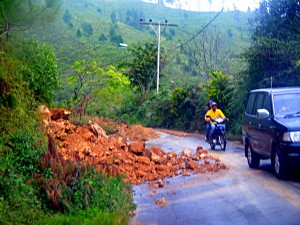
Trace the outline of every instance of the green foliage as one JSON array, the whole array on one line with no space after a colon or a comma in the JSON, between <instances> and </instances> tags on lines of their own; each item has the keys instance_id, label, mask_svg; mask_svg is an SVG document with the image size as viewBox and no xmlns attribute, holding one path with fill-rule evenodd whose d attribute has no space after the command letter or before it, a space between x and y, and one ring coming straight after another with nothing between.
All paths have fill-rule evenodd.
<instances>
[{"instance_id":1,"label":"green foliage","mask_svg":"<svg viewBox=\"0 0 300 225\"><path fill-rule=\"evenodd\" d=\"M71 21L72 17L69 11L70 10L65 10L63 17L64 22L67 24L69 24Z\"/></svg>"},{"instance_id":2,"label":"green foliage","mask_svg":"<svg viewBox=\"0 0 300 225\"><path fill-rule=\"evenodd\" d=\"M233 79L230 83L230 90L227 94L226 98L229 99L228 104L226 108L226 113L228 113L226 116L230 118L229 124L230 132L232 135L237 136L241 139L242 129L242 122L245 103L248 92L246 88L246 84L244 82L241 75L239 75L232 78Z\"/></svg>"},{"instance_id":3,"label":"green foliage","mask_svg":"<svg viewBox=\"0 0 300 225\"><path fill-rule=\"evenodd\" d=\"M45 152L45 139L39 126L40 119L36 114L37 106L41 103L51 103L53 96L53 92L58 88L58 77L56 71L56 59L52 49L35 41L30 40L10 39L12 43L0 40L0 177L0 218L1 224L44 224L44 220L51 224L53 213L57 211L73 213L67 219L81 218L85 215L95 216L90 220L86 218L85 223L90 224L94 221L107 221L106 224L119 223L120 224L128 218L128 211L133 208L129 184L123 182L123 177L110 178L97 172L89 166L79 166L63 160L57 160L58 157L53 150L52 154ZM4 35L13 28L28 28L38 16L49 9L57 9L54 4L58 1L5 1L0 1L0 21L3 26L9 19L11 27L0 29L0 37ZM106 218L101 220L103 214Z\"/></svg>"},{"instance_id":4,"label":"green foliage","mask_svg":"<svg viewBox=\"0 0 300 225\"><path fill-rule=\"evenodd\" d=\"M91 108L90 108L89 112L94 112L99 115L110 117L114 115L116 111L120 108L124 101L132 95L132 91L130 89L130 83L127 77L122 74L121 72L117 71L115 67L111 66L104 71L104 76L102 80L103 84L103 88L97 88L94 94L94 100L91 104Z\"/></svg>"},{"instance_id":5,"label":"green foliage","mask_svg":"<svg viewBox=\"0 0 300 225\"><path fill-rule=\"evenodd\" d=\"M73 99L75 100L75 103L80 102L81 102L83 98L90 98L90 97L93 92L97 87L98 86L102 87L102 77L104 72L102 68L98 67L98 66L97 62L93 61L94 62L87 62L84 60L80 60L82 61L76 61L73 66L74 74L68 77L69 83L73 88L74 86L74 95Z\"/></svg>"},{"instance_id":6,"label":"green foliage","mask_svg":"<svg viewBox=\"0 0 300 225\"><path fill-rule=\"evenodd\" d=\"M76 115L75 113L71 113L69 119L69 121L76 125L80 126L84 126L83 125L88 123L88 121L93 120L94 117L89 115L83 115L81 118L80 115Z\"/></svg>"},{"instance_id":7,"label":"green foliage","mask_svg":"<svg viewBox=\"0 0 300 225\"><path fill-rule=\"evenodd\" d=\"M52 48L44 44L40 44L36 41L32 40L21 40L15 45L14 50L14 56L22 62L22 67L20 73L22 73L23 78L28 84L30 89L33 93L34 97L37 102L50 104L52 102L55 90L58 88L59 78L57 73L57 69L56 58Z\"/></svg>"},{"instance_id":8,"label":"green foliage","mask_svg":"<svg viewBox=\"0 0 300 225\"><path fill-rule=\"evenodd\" d=\"M141 104L141 96L137 95L128 95L121 104L121 107L117 109L116 115L113 118L119 121L125 122L129 124L136 124L140 123L141 124L145 124L144 120L145 121L147 109L144 104Z\"/></svg>"},{"instance_id":9,"label":"green foliage","mask_svg":"<svg viewBox=\"0 0 300 225\"><path fill-rule=\"evenodd\" d=\"M232 71L237 72L233 69L235 58L233 57L235 53L231 48L229 43L224 40L227 39L226 34L222 34L219 28L213 27L215 28L208 28L201 33L198 37L195 37L195 40L187 45L184 50L185 50L186 54L194 56L189 58L187 66L192 74L199 77L202 82L204 82L209 78L209 74L213 71L222 71L225 73Z\"/></svg>"},{"instance_id":10,"label":"green foliage","mask_svg":"<svg viewBox=\"0 0 300 225\"><path fill-rule=\"evenodd\" d=\"M81 31L79 30L81 29L77 29L76 36L76 37L80 38L82 35Z\"/></svg>"},{"instance_id":11,"label":"green foliage","mask_svg":"<svg viewBox=\"0 0 300 225\"><path fill-rule=\"evenodd\" d=\"M106 42L107 40L106 36L103 34L102 33L98 40L101 42Z\"/></svg>"},{"instance_id":12,"label":"green foliage","mask_svg":"<svg viewBox=\"0 0 300 225\"><path fill-rule=\"evenodd\" d=\"M101 127L105 130L105 131L107 135L115 134L116 132L116 127L114 126L105 125Z\"/></svg>"},{"instance_id":13,"label":"green foliage","mask_svg":"<svg viewBox=\"0 0 300 225\"><path fill-rule=\"evenodd\" d=\"M83 31L84 34L88 37L92 36L93 34L93 28L91 24L92 23L84 22L81 24L81 27Z\"/></svg>"},{"instance_id":14,"label":"green foliage","mask_svg":"<svg viewBox=\"0 0 300 225\"><path fill-rule=\"evenodd\" d=\"M0 139L0 163L0 172L1 176L0 185L0 220L5 224L10 222L13 224L17 223L20 224L31 224L36 216L40 215L41 203L34 187L30 184L29 179L33 178L34 174L39 171L38 164L40 157L44 152L43 149L43 142L41 138L32 133L23 133L19 132L14 134L6 136L6 138Z\"/></svg>"},{"instance_id":15,"label":"green foliage","mask_svg":"<svg viewBox=\"0 0 300 225\"><path fill-rule=\"evenodd\" d=\"M115 27L111 27L109 31L109 36L110 40L112 43L116 43L117 44L125 42L123 40L123 39L120 34L117 34L117 31Z\"/></svg>"},{"instance_id":16,"label":"green foliage","mask_svg":"<svg viewBox=\"0 0 300 225\"><path fill-rule=\"evenodd\" d=\"M190 101L190 92L182 87L176 87L173 91L173 92L170 96L170 116L168 120L170 123L170 127L181 128L182 130L182 128L186 130L190 128L190 122L193 121L195 113L195 107Z\"/></svg>"},{"instance_id":17,"label":"green foliage","mask_svg":"<svg viewBox=\"0 0 300 225\"><path fill-rule=\"evenodd\" d=\"M185 130L189 130L190 131L194 129L195 117L195 113L196 105L194 104L192 91L190 87L186 89L179 86L165 92L163 89L163 94L159 94L153 93L149 95L146 101L141 102L141 97L137 97L137 95L134 99L130 99L126 104L125 103L119 112L119 118L129 123L138 123L142 124L146 126L155 127L161 127Z\"/></svg>"},{"instance_id":18,"label":"green foliage","mask_svg":"<svg viewBox=\"0 0 300 225\"><path fill-rule=\"evenodd\" d=\"M3 137L10 134L27 127L31 129L32 125L34 122L35 118L33 115L33 106L34 100L32 97L32 93L30 89L28 84L23 77L22 70L22 65L19 60L17 60L11 55L0 51L1 52L0 57L0 82L1 80L0 87L0 136ZM11 43L3 42L3 47L7 46L9 47Z\"/></svg>"},{"instance_id":19,"label":"green foliage","mask_svg":"<svg viewBox=\"0 0 300 225\"><path fill-rule=\"evenodd\" d=\"M9 36L10 32L15 30L22 31L31 27L35 23L39 22L43 22L46 18L48 23L53 17L58 10L62 1L60 0L35 1L27 0L20 1L18 0L2 0L0 3L0 39L2 35Z\"/></svg>"},{"instance_id":20,"label":"green foliage","mask_svg":"<svg viewBox=\"0 0 300 225\"><path fill-rule=\"evenodd\" d=\"M228 113L225 113L229 102L228 93L230 93L232 88L230 84L231 84L232 81L229 75L224 74L220 71L210 72L210 78L207 85L202 83L201 88L202 88L206 90L206 92L208 99L212 99L216 102L218 103L218 108L220 108L224 113L228 115Z\"/></svg>"},{"instance_id":21,"label":"green foliage","mask_svg":"<svg viewBox=\"0 0 300 225\"><path fill-rule=\"evenodd\" d=\"M97 62L87 62L83 60L75 62L73 67L74 71L74 75L69 76L69 84L74 88L73 95L69 95L72 97L73 101L72 105L69 106L74 109L75 114L78 113L83 115L87 113L105 116L112 116L121 103L131 94L130 87L130 83L128 79L121 73L117 71L115 67L111 66L105 69L101 68Z\"/></svg>"},{"instance_id":22,"label":"green foliage","mask_svg":"<svg viewBox=\"0 0 300 225\"><path fill-rule=\"evenodd\" d=\"M119 225L128 224L129 219L127 215L123 212L113 212L113 213L100 210L101 209L97 209L93 210L89 210L77 212L76 214L56 214L52 215L44 216L35 224L48 225L59 225L63 224L68 225L93 225L95 224L104 225L108 224L113 225Z\"/></svg>"},{"instance_id":23,"label":"green foliage","mask_svg":"<svg viewBox=\"0 0 300 225\"><path fill-rule=\"evenodd\" d=\"M131 83L137 90L141 95L143 101L145 101L150 90L154 88L156 83L156 78L155 80L156 75L157 63L157 48L155 44L151 42L146 42L141 45L134 45L129 49L133 56L133 58L131 62L127 64L128 71L127 75ZM163 59L163 54L162 57Z\"/></svg>"},{"instance_id":24,"label":"green foliage","mask_svg":"<svg viewBox=\"0 0 300 225\"><path fill-rule=\"evenodd\" d=\"M7 170L12 170L16 173L21 175L28 179L33 176L34 173L38 172L38 162L40 158L44 152L40 143L37 142L37 137L32 136L22 133L14 133L16 134L11 134L8 138L6 143L7 147L3 149L2 153L8 157L7 160L11 162L8 166L12 168Z\"/></svg>"},{"instance_id":25,"label":"green foliage","mask_svg":"<svg viewBox=\"0 0 300 225\"><path fill-rule=\"evenodd\" d=\"M248 90L261 87L291 86L300 85L300 71L297 62L300 57L300 21L298 15L300 11L299 2L297 1L269 0L267 1L262 1L259 8L255 12L255 17L251 22L256 25L252 38L254 42L252 46L248 49L244 55L249 64L249 68L244 78Z\"/></svg>"},{"instance_id":26,"label":"green foliage","mask_svg":"<svg viewBox=\"0 0 300 225\"><path fill-rule=\"evenodd\" d=\"M1 176L0 185L0 218L3 223L8 224L42 224L46 219L48 224L54 224L62 219L58 216L52 216L54 212L68 213L66 222L85 215L94 215L95 218L84 220L86 224L90 224L94 221L99 221L103 215L108 223L127 220L129 211L134 209L131 193L131 184L123 182L123 176L111 176L108 174L98 172L91 166L78 161L77 165L71 161L66 161L55 149L55 145L54 141L49 140L49 151L44 154L44 141L38 137L17 133L5 138L0 138L0 172ZM52 215L47 215L42 209L52 212ZM115 219L119 216L121 219Z\"/></svg>"},{"instance_id":27,"label":"green foliage","mask_svg":"<svg viewBox=\"0 0 300 225\"><path fill-rule=\"evenodd\" d=\"M85 163L80 159L76 162L65 160L61 154L56 151L54 140L49 134L49 150L41 159L41 173L38 179L35 180L35 186L39 187L41 195L44 199L45 202L49 202L48 208L62 212L69 212L73 213L79 210L84 210L96 208L107 212L118 211L124 209L128 210L133 207L129 193L131 186L127 183L123 182L123 177L119 176L113 176L106 171L108 165L104 165L102 169L103 173L99 173L93 166ZM52 172L52 176L48 176L50 168Z\"/></svg>"},{"instance_id":28,"label":"green foliage","mask_svg":"<svg viewBox=\"0 0 300 225\"><path fill-rule=\"evenodd\" d=\"M115 11L113 11L110 16L112 24L116 25L117 23L117 19Z\"/></svg>"},{"instance_id":29,"label":"green foliage","mask_svg":"<svg viewBox=\"0 0 300 225\"><path fill-rule=\"evenodd\" d=\"M144 26L140 26L140 24L136 22L140 20L140 18L145 18L145 16L143 12L133 8L130 9L127 9L126 13L126 17L124 23L125 23L130 26L136 29L141 30L145 29L145 27Z\"/></svg>"}]
</instances>

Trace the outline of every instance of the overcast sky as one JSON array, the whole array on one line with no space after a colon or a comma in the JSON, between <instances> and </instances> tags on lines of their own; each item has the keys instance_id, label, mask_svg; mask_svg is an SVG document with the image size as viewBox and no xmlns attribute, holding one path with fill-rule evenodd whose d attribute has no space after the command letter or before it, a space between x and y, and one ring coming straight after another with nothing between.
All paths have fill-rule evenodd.
<instances>
[{"instance_id":1,"label":"overcast sky","mask_svg":"<svg viewBox=\"0 0 300 225\"><path fill-rule=\"evenodd\" d=\"M248 7L252 10L253 10L259 6L259 0L174 0L175 4L171 5L171 4L166 3L166 0L164 0L166 6L168 6L174 8L178 8L191 11L203 11L207 12L214 11L220 11L223 6L224 10L232 10L236 7L238 10L243 11L247 11ZM159 1L157 0L143 0L141 1L152 3L156 3Z\"/></svg>"}]
</instances>

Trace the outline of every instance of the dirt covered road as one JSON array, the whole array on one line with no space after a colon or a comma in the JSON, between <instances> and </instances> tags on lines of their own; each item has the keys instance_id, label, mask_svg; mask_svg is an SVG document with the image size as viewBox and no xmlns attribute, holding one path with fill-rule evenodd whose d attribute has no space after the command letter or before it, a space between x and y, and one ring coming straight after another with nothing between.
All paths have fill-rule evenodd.
<instances>
[{"instance_id":1,"label":"dirt covered road","mask_svg":"<svg viewBox=\"0 0 300 225\"><path fill-rule=\"evenodd\" d=\"M72 124L69 119L70 111L63 109L49 109L43 105L40 110L43 116L42 123L48 134L55 140L58 152L64 159L92 164L96 169L109 175L123 174L126 180L134 185L134 201L137 205L137 209L131 220L129 225L175 225L187 224L191 225L206 224L253 224L257 225L274 224L299 224L300 218L300 178L297 176L285 181L278 180L273 176L269 162L263 162L259 170L249 169L240 143L234 142L229 142L225 152L218 149L211 151L209 146L199 134L191 134L175 131L149 129L139 125L131 126L96 117L81 126Z\"/></svg>"},{"instance_id":2,"label":"dirt covered road","mask_svg":"<svg viewBox=\"0 0 300 225\"><path fill-rule=\"evenodd\" d=\"M179 152L183 148L189 148L193 151L196 146L200 145L207 150L209 154L220 159L220 161L226 165L227 170L222 170L217 173L206 173L196 174L189 176L179 176L165 179L165 186L161 188L153 188L146 185L134 185L134 200L137 205L136 215L132 219L129 224L132 225L199 225L197 224L218 225L247 224L252 225L278 224L279 225L286 224L293 225L300 224L300 173L296 173L284 182L275 178L271 170L270 160L262 161L259 169L255 170L248 167L247 161L244 156L243 147L240 142L229 142L225 152L219 149L211 150L208 144L204 141L204 137L197 134L186 136L171 135L170 133L158 132L161 137L147 141L146 146L158 145L167 151Z\"/></svg>"}]
</instances>

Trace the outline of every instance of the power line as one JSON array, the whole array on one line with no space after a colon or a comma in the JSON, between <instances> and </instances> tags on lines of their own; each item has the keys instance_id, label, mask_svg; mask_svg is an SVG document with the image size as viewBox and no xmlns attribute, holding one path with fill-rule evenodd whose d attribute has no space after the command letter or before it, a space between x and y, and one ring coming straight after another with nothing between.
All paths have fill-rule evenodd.
<instances>
[{"instance_id":1,"label":"power line","mask_svg":"<svg viewBox=\"0 0 300 225\"><path fill-rule=\"evenodd\" d=\"M176 47L177 48L179 48L186 44L194 39L206 29L223 11L224 9L223 7L220 12L217 13L214 17L215 18L213 18L199 31L189 39L183 43Z\"/></svg>"},{"instance_id":2,"label":"power line","mask_svg":"<svg viewBox=\"0 0 300 225\"><path fill-rule=\"evenodd\" d=\"M178 48L180 48L188 43L193 40L205 30L223 11L224 9L223 7L207 24L200 30L194 35L191 38L177 46L175 46L167 51L170 53L167 55L171 55L172 51L173 51Z\"/></svg>"}]
</instances>

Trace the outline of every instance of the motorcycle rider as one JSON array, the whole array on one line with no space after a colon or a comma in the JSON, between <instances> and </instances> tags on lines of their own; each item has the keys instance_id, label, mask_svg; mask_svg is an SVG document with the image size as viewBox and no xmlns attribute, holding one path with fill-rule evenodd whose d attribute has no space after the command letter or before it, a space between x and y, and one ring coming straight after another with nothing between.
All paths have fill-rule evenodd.
<instances>
[{"instance_id":1,"label":"motorcycle rider","mask_svg":"<svg viewBox=\"0 0 300 225\"><path fill-rule=\"evenodd\" d=\"M210 122L207 122L205 117L206 113L210 110L212 106L213 100L209 100L208 104L208 108L206 109L205 110L203 114L204 118L204 121L206 129L205 132L206 132L205 135L205 140L208 141L209 139L210 126Z\"/></svg>"},{"instance_id":2,"label":"motorcycle rider","mask_svg":"<svg viewBox=\"0 0 300 225\"><path fill-rule=\"evenodd\" d=\"M206 122L210 123L210 139L212 139L212 136L215 130L216 126L214 122L211 121L217 118L220 117L224 119L226 118L227 122L229 119L225 117L224 113L219 109L217 107L217 103L213 101L211 109L207 111L206 115L205 113L205 118Z\"/></svg>"}]
</instances>

